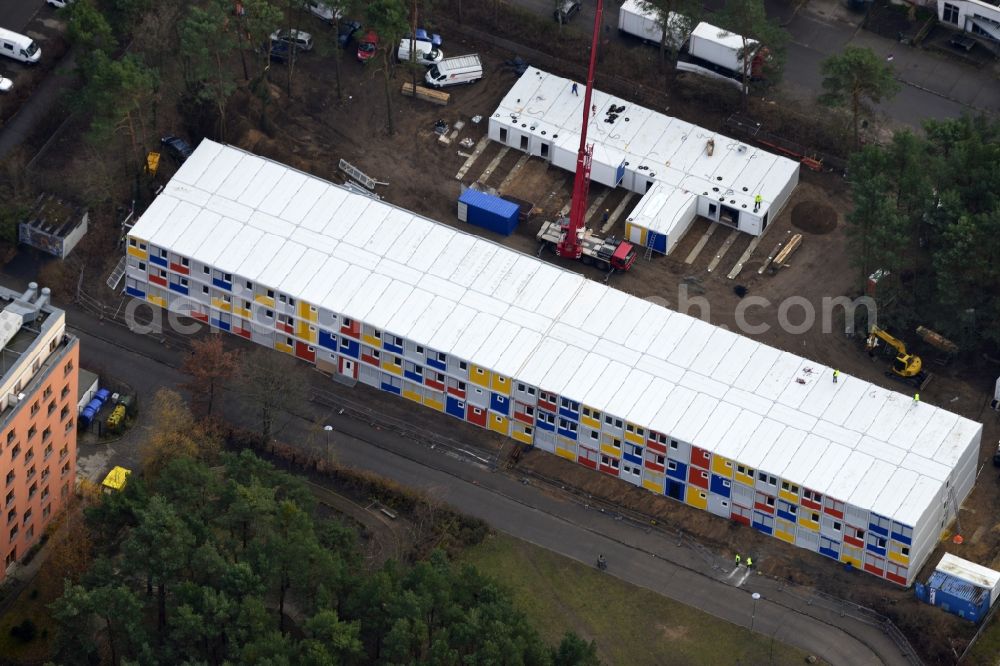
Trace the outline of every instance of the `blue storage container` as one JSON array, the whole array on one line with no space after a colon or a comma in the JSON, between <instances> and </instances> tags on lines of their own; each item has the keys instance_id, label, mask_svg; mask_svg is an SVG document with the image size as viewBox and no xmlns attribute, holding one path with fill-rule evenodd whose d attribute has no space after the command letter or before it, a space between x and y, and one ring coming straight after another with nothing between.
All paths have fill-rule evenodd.
<instances>
[{"instance_id":1,"label":"blue storage container","mask_svg":"<svg viewBox=\"0 0 1000 666\"><path fill-rule=\"evenodd\" d=\"M518 224L520 207L515 203L470 188L465 190L461 195L458 201L458 218L462 221L476 225L506 236L514 232Z\"/></svg>"},{"instance_id":2,"label":"blue storage container","mask_svg":"<svg viewBox=\"0 0 1000 666\"><path fill-rule=\"evenodd\" d=\"M918 599L978 624L985 617L1000 594L1000 572L976 564L950 554L945 554L926 584L916 583L915 592Z\"/></svg>"},{"instance_id":3,"label":"blue storage container","mask_svg":"<svg viewBox=\"0 0 1000 666\"><path fill-rule=\"evenodd\" d=\"M95 397L102 404L110 398L111 392L106 388L102 388L97 391Z\"/></svg>"}]
</instances>

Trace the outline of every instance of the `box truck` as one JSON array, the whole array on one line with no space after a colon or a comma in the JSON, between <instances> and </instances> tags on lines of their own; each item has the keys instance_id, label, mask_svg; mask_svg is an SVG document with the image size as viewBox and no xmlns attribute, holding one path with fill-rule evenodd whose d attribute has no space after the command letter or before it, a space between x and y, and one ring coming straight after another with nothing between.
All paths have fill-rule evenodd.
<instances>
[{"instance_id":1,"label":"box truck","mask_svg":"<svg viewBox=\"0 0 1000 666\"><path fill-rule=\"evenodd\" d=\"M744 46L743 37L718 27L702 22L695 27L678 57L677 69L730 81L741 86L745 59L749 59L749 72L751 80L761 80L768 52L757 40L747 39L747 54L740 54Z\"/></svg>"},{"instance_id":2,"label":"box truck","mask_svg":"<svg viewBox=\"0 0 1000 666\"><path fill-rule=\"evenodd\" d=\"M644 7L639 0L626 0L619 11L619 31L651 43L659 45L664 37L657 12ZM667 47L675 51L681 47L685 39L688 21L683 15L671 12L668 16L668 34L666 43Z\"/></svg>"}]
</instances>

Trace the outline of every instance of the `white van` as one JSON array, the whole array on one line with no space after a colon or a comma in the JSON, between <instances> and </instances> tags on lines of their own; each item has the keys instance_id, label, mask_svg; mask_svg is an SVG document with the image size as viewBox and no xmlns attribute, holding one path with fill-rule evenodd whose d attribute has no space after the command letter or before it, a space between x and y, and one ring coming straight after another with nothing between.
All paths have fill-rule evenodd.
<instances>
[{"instance_id":1,"label":"white van","mask_svg":"<svg viewBox=\"0 0 1000 666\"><path fill-rule=\"evenodd\" d=\"M33 40L26 36L15 32L0 28L0 54L19 61L31 64L35 64L40 60L41 54L41 50Z\"/></svg>"},{"instance_id":2,"label":"white van","mask_svg":"<svg viewBox=\"0 0 1000 666\"><path fill-rule=\"evenodd\" d=\"M422 40L411 40L415 46L416 56L416 62L426 65L431 65L440 62L444 57L443 51L431 42ZM411 39L402 39L397 52L398 61L407 63L410 59L410 53Z\"/></svg>"},{"instance_id":3,"label":"white van","mask_svg":"<svg viewBox=\"0 0 1000 666\"><path fill-rule=\"evenodd\" d=\"M447 58L429 68L425 76L425 80L428 85L437 88L459 84L475 82L483 77L483 70L478 54L471 54L462 56Z\"/></svg>"}]
</instances>

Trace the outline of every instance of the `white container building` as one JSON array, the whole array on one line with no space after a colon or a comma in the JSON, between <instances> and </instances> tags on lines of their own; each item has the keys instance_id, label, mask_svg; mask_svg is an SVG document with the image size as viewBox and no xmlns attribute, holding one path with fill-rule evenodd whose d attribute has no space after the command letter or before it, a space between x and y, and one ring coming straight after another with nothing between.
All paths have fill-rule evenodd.
<instances>
[{"instance_id":1,"label":"white container building","mask_svg":"<svg viewBox=\"0 0 1000 666\"><path fill-rule=\"evenodd\" d=\"M587 137L594 145L591 181L646 194L659 185L661 193L675 188L696 194L696 207L679 206L680 198L672 200L677 206L675 219L663 214L646 215L626 223L626 236L634 243L666 255L697 215L753 235L761 235L787 202L798 181L799 163L688 123L636 105L594 89L592 101L597 113L592 114ZM517 81L490 118L489 135L492 140L542 158L567 171L575 171L583 104L582 85L578 83L578 95L572 92L573 81L530 67ZM755 206L755 197L761 196L760 207Z\"/></svg>"},{"instance_id":2,"label":"white container building","mask_svg":"<svg viewBox=\"0 0 1000 666\"><path fill-rule=\"evenodd\" d=\"M125 292L154 306L181 311L209 325L301 359L342 382L367 385L733 521L901 585L908 586L972 487L983 426L937 407L843 374L833 383L831 368L673 311L496 244L246 152L204 140L128 233Z\"/></svg>"}]
</instances>

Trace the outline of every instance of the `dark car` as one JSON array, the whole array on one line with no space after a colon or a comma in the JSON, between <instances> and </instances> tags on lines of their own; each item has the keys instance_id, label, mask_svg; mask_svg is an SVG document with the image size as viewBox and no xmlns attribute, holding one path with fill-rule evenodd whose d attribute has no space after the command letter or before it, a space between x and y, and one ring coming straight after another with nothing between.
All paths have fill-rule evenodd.
<instances>
[{"instance_id":1,"label":"dark car","mask_svg":"<svg viewBox=\"0 0 1000 666\"><path fill-rule=\"evenodd\" d=\"M351 20L344 20L339 23L338 28L338 41L340 48L347 48L346 47L357 32L361 30L362 25L359 21Z\"/></svg>"},{"instance_id":2,"label":"dark car","mask_svg":"<svg viewBox=\"0 0 1000 666\"><path fill-rule=\"evenodd\" d=\"M259 51L262 53L267 50L269 58L272 62L284 64L288 62L290 58L294 60L294 55L290 46L287 42L273 40L269 40L262 45Z\"/></svg>"},{"instance_id":3,"label":"dark car","mask_svg":"<svg viewBox=\"0 0 1000 666\"><path fill-rule=\"evenodd\" d=\"M557 8L553 13L553 18L558 22L565 24L581 10L581 2L574 0L566 0L559 4Z\"/></svg>"},{"instance_id":4,"label":"dark car","mask_svg":"<svg viewBox=\"0 0 1000 666\"><path fill-rule=\"evenodd\" d=\"M186 159L194 152L188 142L181 138L173 135L168 135L161 138L161 145L164 151L174 159L179 164L183 164Z\"/></svg>"}]
</instances>

